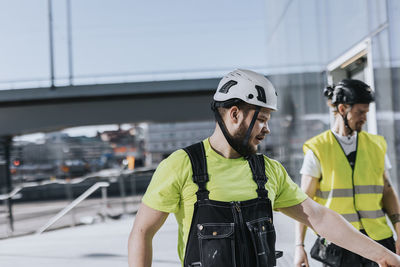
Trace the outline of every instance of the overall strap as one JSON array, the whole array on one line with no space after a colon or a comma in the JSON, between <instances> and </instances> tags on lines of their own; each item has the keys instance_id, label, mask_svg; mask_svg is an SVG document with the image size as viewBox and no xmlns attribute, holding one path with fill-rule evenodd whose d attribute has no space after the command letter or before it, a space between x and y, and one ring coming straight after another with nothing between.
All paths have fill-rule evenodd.
<instances>
[{"instance_id":1,"label":"overall strap","mask_svg":"<svg viewBox=\"0 0 400 267\"><path fill-rule=\"evenodd\" d=\"M209 199L209 192L206 188L206 185L209 180L207 169L206 157L203 142L199 142L189 146L183 149L188 155L192 166L193 178L193 182L197 184L199 189L196 193L198 202L200 200Z\"/></svg>"},{"instance_id":2,"label":"overall strap","mask_svg":"<svg viewBox=\"0 0 400 267\"><path fill-rule=\"evenodd\" d=\"M250 156L249 156L248 160L253 176L253 178L257 185L257 191L256 189L259 198L268 198L268 192L265 188L265 185L268 180L268 179L265 173L265 166L264 155L260 154L255 154Z\"/></svg>"}]
</instances>

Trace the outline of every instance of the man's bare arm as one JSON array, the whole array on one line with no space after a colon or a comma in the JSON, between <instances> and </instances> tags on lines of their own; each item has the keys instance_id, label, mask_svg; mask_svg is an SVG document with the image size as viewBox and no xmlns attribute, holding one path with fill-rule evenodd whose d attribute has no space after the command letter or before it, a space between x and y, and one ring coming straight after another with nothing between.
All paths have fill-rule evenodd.
<instances>
[{"instance_id":1,"label":"man's bare arm","mask_svg":"<svg viewBox=\"0 0 400 267\"><path fill-rule=\"evenodd\" d=\"M398 238L400 235L400 206L398 197L391 183L390 178L390 177L387 171L386 170L383 176L384 181L383 198L383 208L388 215L396 232L397 237L396 244L396 253L400 255L400 239Z\"/></svg>"},{"instance_id":2,"label":"man's bare arm","mask_svg":"<svg viewBox=\"0 0 400 267\"><path fill-rule=\"evenodd\" d=\"M296 221L295 225L296 229L295 238L295 250L294 261L295 267L300 267L302 266L309 267L307 255L304 248L304 241L306 233L307 227L306 225L300 222ZM317 189L319 185L319 179L308 175L302 175L301 184L301 189L312 199L315 195Z\"/></svg>"},{"instance_id":3,"label":"man's bare arm","mask_svg":"<svg viewBox=\"0 0 400 267\"><path fill-rule=\"evenodd\" d=\"M318 187L319 181L317 178L307 175L302 175L301 184L301 189L312 199L315 195L316 191ZM305 234L307 227L307 226L299 222L296 222L296 244L301 244L304 242Z\"/></svg>"},{"instance_id":4,"label":"man's bare arm","mask_svg":"<svg viewBox=\"0 0 400 267\"><path fill-rule=\"evenodd\" d=\"M317 233L338 245L364 257L376 262L382 266L395 266L400 267L400 257L391 252L368 237L358 231L340 215L333 211L319 204L308 198L303 202L295 206L279 209L284 213L289 216L314 229Z\"/></svg>"},{"instance_id":5,"label":"man's bare arm","mask_svg":"<svg viewBox=\"0 0 400 267\"><path fill-rule=\"evenodd\" d=\"M167 217L168 217L168 213L162 212L151 208L142 203L135 218L134 224L128 240L128 261L130 267L150 267L152 262L152 240L155 234L160 228L164 223Z\"/></svg>"}]
</instances>

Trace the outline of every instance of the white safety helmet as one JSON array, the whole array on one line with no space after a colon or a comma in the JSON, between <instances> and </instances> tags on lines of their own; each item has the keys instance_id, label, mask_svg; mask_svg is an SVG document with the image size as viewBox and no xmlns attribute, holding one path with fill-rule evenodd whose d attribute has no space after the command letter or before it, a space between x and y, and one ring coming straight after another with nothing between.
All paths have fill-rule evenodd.
<instances>
[{"instance_id":1,"label":"white safety helmet","mask_svg":"<svg viewBox=\"0 0 400 267\"><path fill-rule=\"evenodd\" d=\"M277 110L277 94L275 89L271 82L264 76L258 73L248 70L238 69L229 73L222 78L214 95L213 100L219 102L223 102L232 99L240 99L249 104L250 104L271 109L275 111Z\"/></svg>"}]
</instances>

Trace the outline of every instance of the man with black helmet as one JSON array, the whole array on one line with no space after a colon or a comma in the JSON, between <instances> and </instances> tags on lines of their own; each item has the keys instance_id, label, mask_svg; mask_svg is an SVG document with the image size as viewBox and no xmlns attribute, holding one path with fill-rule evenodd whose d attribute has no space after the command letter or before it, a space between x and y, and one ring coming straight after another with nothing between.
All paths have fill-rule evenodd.
<instances>
[{"instance_id":1,"label":"man with black helmet","mask_svg":"<svg viewBox=\"0 0 400 267\"><path fill-rule=\"evenodd\" d=\"M394 252L400 254L400 247L399 238L395 243L392 231L388 225L385 214L389 216L398 237L400 233L400 205L395 191L391 185L387 170L391 168L386 152L386 143L383 137L362 131L362 128L366 121L370 103L374 101L374 94L370 87L362 81L350 79L345 79L335 86L329 86L324 90L324 94L328 99L328 104L333 111L335 118L333 128L318 135L305 142L303 148L305 156L301 171L302 177L302 189L317 202L339 213L358 230ZM329 246L336 252L337 257L335 266L349 267L356 266L376 266L378 264L333 244ZM307 228L304 224L296 223L296 236L295 263L296 267L309 265L303 242ZM326 250L330 242L319 236L311 251L311 257L323 262L328 266L332 266L326 258L318 256L320 250Z\"/></svg>"},{"instance_id":2,"label":"man with black helmet","mask_svg":"<svg viewBox=\"0 0 400 267\"><path fill-rule=\"evenodd\" d=\"M174 213L178 224L178 253L183 266L188 267L200 266L205 267L265 267L276 266L276 258L280 256L275 250L275 234L271 209L277 209L292 217L305 223L323 235L336 241L350 249L369 257L385 266L389 264L400 267L400 258L355 230L336 213L310 200L290 178L281 164L263 155L256 154L257 147L269 132L268 123L272 112L277 109L277 95L274 87L263 75L247 70L235 70L224 77L217 88L212 106L217 121L214 133L204 141L174 152L159 165L143 198L129 240L129 263L131 267L151 266L152 256L152 240L154 235L163 224L169 213ZM340 232L332 231L334 224Z\"/></svg>"}]
</instances>

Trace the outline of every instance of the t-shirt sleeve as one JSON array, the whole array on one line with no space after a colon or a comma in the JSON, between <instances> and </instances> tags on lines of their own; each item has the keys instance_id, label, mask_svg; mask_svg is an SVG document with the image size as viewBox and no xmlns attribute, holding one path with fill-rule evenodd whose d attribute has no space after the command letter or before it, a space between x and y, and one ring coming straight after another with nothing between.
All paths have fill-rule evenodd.
<instances>
[{"instance_id":1,"label":"t-shirt sleeve","mask_svg":"<svg viewBox=\"0 0 400 267\"><path fill-rule=\"evenodd\" d=\"M274 203L274 209L284 208L296 205L302 203L308 197L299 187L289 176L283 166L280 163L279 165L277 181L277 192Z\"/></svg>"},{"instance_id":2,"label":"t-shirt sleeve","mask_svg":"<svg viewBox=\"0 0 400 267\"><path fill-rule=\"evenodd\" d=\"M186 154L182 149L172 154L160 163L153 175L150 183L142 199L143 203L152 208L161 211L171 213L176 213L179 208L182 184L183 179L182 174L183 173L182 166L188 159L184 159Z\"/></svg>"},{"instance_id":3,"label":"t-shirt sleeve","mask_svg":"<svg viewBox=\"0 0 400 267\"><path fill-rule=\"evenodd\" d=\"M300 171L300 174L307 175L317 178L320 178L322 174L321 171L321 167L320 162L311 149L309 149L305 154L303 163L302 167Z\"/></svg>"},{"instance_id":4,"label":"t-shirt sleeve","mask_svg":"<svg viewBox=\"0 0 400 267\"><path fill-rule=\"evenodd\" d=\"M387 171L391 169L392 167L389 157L388 156L386 152L385 157L385 170Z\"/></svg>"}]
</instances>

